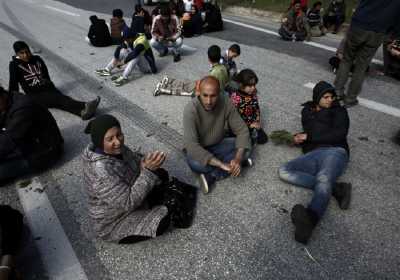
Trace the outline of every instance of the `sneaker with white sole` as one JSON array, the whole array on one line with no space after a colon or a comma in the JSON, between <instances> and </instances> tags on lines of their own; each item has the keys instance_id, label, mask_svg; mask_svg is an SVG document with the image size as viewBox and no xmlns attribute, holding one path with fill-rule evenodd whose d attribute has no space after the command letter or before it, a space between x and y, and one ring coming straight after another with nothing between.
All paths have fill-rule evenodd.
<instances>
[{"instance_id":1,"label":"sneaker with white sole","mask_svg":"<svg viewBox=\"0 0 400 280\"><path fill-rule=\"evenodd\" d=\"M207 194L209 192L209 188L207 180L205 174L200 174L199 179L200 188L201 188L204 194Z\"/></svg>"},{"instance_id":2,"label":"sneaker with white sole","mask_svg":"<svg viewBox=\"0 0 400 280\"><path fill-rule=\"evenodd\" d=\"M157 83L156 87L153 93L153 96L159 96L161 92L160 89L161 91L161 83L159 83L161 82Z\"/></svg>"},{"instance_id":3,"label":"sneaker with white sole","mask_svg":"<svg viewBox=\"0 0 400 280\"><path fill-rule=\"evenodd\" d=\"M114 85L117 86L121 86L125 84L128 80L129 79L127 79L122 76L119 77L113 81Z\"/></svg>"},{"instance_id":4,"label":"sneaker with white sole","mask_svg":"<svg viewBox=\"0 0 400 280\"><path fill-rule=\"evenodd\" d=\"M111 72L107 69L99 69L95 70L95 73L101 76L110 76L111 74Z\"/></svg>"}]
</instances>

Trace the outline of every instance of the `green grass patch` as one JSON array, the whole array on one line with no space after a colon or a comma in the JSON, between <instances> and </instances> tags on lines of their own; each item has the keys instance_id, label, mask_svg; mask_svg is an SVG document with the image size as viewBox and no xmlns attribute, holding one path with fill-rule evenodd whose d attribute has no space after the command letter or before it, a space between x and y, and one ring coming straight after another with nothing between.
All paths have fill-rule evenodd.
<instances>
[{"instance_id":1,"label":"green grass patch","mask_svg":"<svg viewBox=\"0 0 400 280\"><path fill-rule=\"evenodd\" d=\"M247 0L243 1L235 0L219 0L218 3L224 8L228 6L239 6L257 9L277 12L284 13L287 9L291 0ZM358 0L346 0L346 21L349 22L352 14L352 10L356 7ZM320 0L323 4L323 8L326 9L331 1L329 0ZM316 1L309 1L309 8Z\"/></svg>"}]
</instances>

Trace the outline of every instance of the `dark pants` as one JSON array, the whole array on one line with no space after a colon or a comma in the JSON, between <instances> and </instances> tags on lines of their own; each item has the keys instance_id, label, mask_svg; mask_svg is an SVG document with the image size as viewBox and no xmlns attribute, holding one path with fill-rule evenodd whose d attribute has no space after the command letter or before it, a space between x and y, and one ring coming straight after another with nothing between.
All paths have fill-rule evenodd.
<instances>
[{"instance_id":1,"label":"dark pants","mask_svg":"<svg viewBox=\"0 0 400 280\"><path fill-rule=\"evenodd\" d=\"M1 255L15 255L16 251L18 248L22 233L23 225L23 217L21 213L7 205L0 205L0 216L1 236L0 241L1 239Z\"/></svg>"},{"instance_id":2,"label":"dark pants","mask_svg":"<svg viewBox=\"0 0 400 280\"><path fill-rule=\"evenodd\" d=\"M77 101L68 96L64 94L56 88L54 88L38 93L29 95L38 103L47 108L54 108L62 110L81 117L81 113L85 106L85 102Z\"/></svg>"},{"instance_id":3,"label":"dark pants","mask_svg":"<svg viewBox=\"0 0 400 280\"><path fill-rule=\"evenodd\" d=\"M28 174L33 171L32 170L29 165L28 161L20 156L15 156L4 159L1 159L0 166L0 184L7 182L7 181L24 175Z\"/></svg>"},{"instance_id":4,"label":"dark pants","mask_svg":"<svg viewBox=\"0 0 400 280\"><path fill-rule=\"evenodd\" d=\"M304 29L304 31L290 31L285 28L282 26L279 30L278 32L282 39L288 41L292 41L294 38L297 42L298 41L304 41L307 35L307 33ZM293 39L293 35L294 37Z\"/></svg>"},{"instance_id":5,"label":"dark pants","mask_svg":"<svg viewBox=\"0 0 400 280\"><path fill-rule=\"evenodd\" d=\"M382 43L385 35L371 31L367 31L353 26L351 26L347 34L347 38L345 43L343 57L338 70L334 84L339 96L345 96L345 100L348 102L352 102L356 100L361 90L366 71L376 51ZM344 92L345 86L349 77L349 74L354 64L354 68L350 84L349 84L346 97Z\"/></svg>"},{"instance_id":6,"label":"dark pants","mask_svg":"<svg viewBox=\"0 0 400 280\"><path fill-rule=\"evenodd\" d=\"M335 26L334 31L337 32L342 24L343 24L344 20L344 16L338 15L331 16L325 15L323 18L324 25L327 30L330 26L334 25Z\"/></svg>"}]
</instances>

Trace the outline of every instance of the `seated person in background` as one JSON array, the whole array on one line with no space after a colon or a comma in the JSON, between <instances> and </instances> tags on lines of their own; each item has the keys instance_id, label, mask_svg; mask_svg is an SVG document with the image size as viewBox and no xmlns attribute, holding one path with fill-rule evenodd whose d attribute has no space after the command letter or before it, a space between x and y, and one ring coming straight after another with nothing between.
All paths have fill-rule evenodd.
<instances>
[{"instance_id":1,"label":"seated person in background","mask_svg":"<svg viewBox=\"0 0 400 280\"><path fill-rule=\"evenodd\" d=\"M221 51L220 47L216 45L213 45L209 47L208 52L208 59L211 65L211 69L209 73L209 75L214 77L219 81L220 87L221 92L223 92L229 81L229 77L227 69L224 65L220 64L221 56Z\"/></svg>"},{"instance_id":2,"label":"seated person in background","mask_svg":"<svg viewBox=\"0 0 400 280\"><path fill-rule=\"evenodd\" d=\"M197 36L202 34L202 27L203 23L201 15L198 11L196 6L192 4L192 11L189 13L184 13L182 19L181 18L181 23L183 31L182 32L183 36L188 38L193 36Z\"/></svg>"},{"instance_id":3,"label":"seated person in background","mask_svg":"<svg viewBox=\"0 0 400 280\"><path fill-rule=\"evenodd\" d=\"M86 40L87 41L91 44L96 47L105 47L109 46L113 44L111 36L108 27L104 19L99 19L96 15L92 15L89 19L90 19L91 23L88 34Z\"/></svg>"},{"instance_id":4,"label":"seated person in background","mask_svg":"<svg viewBox=\"0 0 400 280\"><path fill-rule=\"evenodd\" d=\"M59 159L62 154L63 148L63 139L56 122L50 112L44 107L38 104L30 97L17 92L9 93L0 86L0 182L1 184L9 180L38 171L44 170L52 165Z\"/></svg>"},{"instance_id":5,"label":"seated person in background","mask_svg":"<svg viewBox=\"0 0 400 280\"><path fill-rule=\"evenodd\" d=\"M113 44L116 45L120 45L122 42L122 36L123 32L127 27L127 26L123 18L123 11L120 9L114 9L113 12L113 16L110 21L111 36Z\"/></svg>"},{"instance_id":6,"label":"seated person in background","mask_svg":"<svg viewBox=\"0 0 400 280\"><path fill-rule=\"evenodd\" d=\"M306 23L307 35L306 40L309 40L308 41L313 37L319 37L325 35L326 31L326 30L323 24L322 19L320 12L321 12L322 2L318 1L319 2L315 2L312 8L308 10L306 14L307 24Z\"/></svg>"},{"instance_id":7,"label":"seated person in background","mask_svg":"<svg viewBox=\"0 0 400 280\"><path fill-rule=\"evenodd\" d=\"M280 30L279 28L279 33L283 40L292 41L304 41L307 35L306 26L306 21L304 13L301 8L300 0L295 0L292 10L291 8L282 19L282 24Z\"/></svg>"},{"instance_id":8,"label":"seated person in background","mask_svg":"<svg viewBox=\"0 0 400 280\"><path fill-rule=\"evenodd\" d=\"M256 85L258 82L258 78L256 74L250 69L244 69L234 78L239 84L239 89L229 92L230 98L234 106L237 108L240 115L249 128L250 136L253 144L264 144L269 141L267 135L262 128L261 123L260 109L258 101L257 90Z\"/></svg>"},{"instance_id":9,"label":"seated person in background","mask_svg":"<svg viewBox=\"0 0 400 280\"><path fill-rule=\"evenodd\" d=\"M18 41L12 44L16 55L12 57L12 60L9 65L9 91L11 92L19 90L19 86L20 84L25 93L33 98L35 102L37 102L47 108L54 108L62 110L78 116L85 120L92 118L94 115L100 102L100 97L88 102L77 101L66 95L56 88L50 78L47 67L45 63L40 56L32 54L28 45L22 41Z\"/></svg>"},{"instance_id":10,"label":"seated person in background","mask_svg":"<svg viewBox=\"0 0 400 280\"><path fill-rule=\"evenodd\" d=\"M18 251L21 240L23 229L23 215L19 211L14 209L7 205L0 205L0 238L1 242L0 253L0 280L15 280L22 279L17 272L15 266L15 257Z\"/></svg>"},{"instance_id":11,"label":"seated person in background","mask_svg":"<svg viewBox=\"0 0 400 280\"><path fill-rule=\"evenodd\" d=\"M349 128L349 118L346 109L335 99L336 95L334 87L327 82L321 81L313 88L313 100L305 103L302 112L302 124L304 131L294 135L294 140L295 144L301 145L305 154L283 165L279 170L279 175L282 180L291 184L308 189L313 190L313 197L308 207L298 204L294 206L291 212L291 217L292 221L295 226L295 240L302 243L306 244L310 238L313 230L326 211L331 195L335 197L338 202L341 209L348 209L351 195L351 185L346 183L337 183L337 178L344 173L349 159L349 149L347 141L347 136Z\"/></svg>"},{"instance_id":12,"label":"seated person in background","mask_svg":"<svg viewBox=\"0 0 400 280\"><path fill-rule=\"evenodd\" d=\"M184 12L190 13L192 10L193 5L194 7L194 1L192 0L183 0L184 6Z\"/></svg>"},{"instance_id":13,"label":"seated person in background","mask_svg":"<svg viewBox=\"0 0 400 280\"><path fill-rule=\"evenodd\" d=\"M208 193L209 187L216 181L231 176L238 177L241 173L241 167L244 162L250 163L248 156L251 149L251 144L248 128L229 99L220 93L219 82L215 77L207 76L200 81L200 95L192 99L185 107L183 115L184 139L184 150L189 167L195 172L200 174L200 185L204 193ZM225 138L227 126L236 137Z\"/></svg>"},{"instance_id":14,"label":"seated person in background","mask_svg":"<svg viewBox=\"0 0 400 280\"><path fill-rule=\"evenodd\" d=\"M174 62L180 61L180 50L183 42L179 28L179 21L176 15L172 15L170 10L168 6L162 6L161 10L159 15L154 18L151 32L152 36L150 43L152 47L156 49L159 53L161 57L166 56L170 47L174 57Z\"/></svg>"},{"instance_id":15,"label":"seated person in background","mask_svg":"<svg viewBox=\"0 0 400 280\"><path fill-rule=\"evenodd\" d=\"M223 29L223 22L220 8L215 1L209 1L205 3L204 3L203 7L205 15L205 17L204 21L205 21L204 27L206 32L211 32L222 31Z\"/></svg>"},{"instance_id":16,"label":"seated person in background","mask_svg":"<svg viewBox=\"0 0 400 280\"><path fill-rule=\"evenodd\" d=\"M400 80L400 39L396 39L392 38L391 39L387 39L384 43L383 47L384 61L384 74L395 78Z\"/></svg>"},{"instance_id":17,"label":"seated person in background","mask_svg":"<svg viewBox=\"0 0 400 280\"><path fill-rule=\"evenodd\" d=\"M120 67L126 65L122 75L112 77L115 86L121 86L127 82L128 82L128 78L136 65L142 73L157 73L157 70L153 53L145 34L135 33L130 31L125 35L124 41L115 51L114 56L105 68L95 70L95 73L101 76L109 76L112 74L112 70L116 67Z\"/></svg>"},{"instance_id":18,"label":"seated person in background","mask_svg":"<svg viewBox=\"0 0 400 280\"><path fill-rule=\"evenodd\" d=\"M346 10L345 1L343 0L332 0L324 14L323 21L325 28L328 29L333 25L334 27L333 33L336 34L345 20Z\"/></svg>"},{"instance_id":19,"label":"seated person in background","mask_svg":"<svg viewBox=\"0 0 400 280\"><path fill-rule=\"evenodd\" d=\"M300 0L300 6L303 12L306 12L308 8L308 0ZM288 9L288 11L292 9L296 2L295 0L291 0L290 5Z\"/></svg>"},{"instance_id":20,"label":"seated person in background","mask_svg":"<svg viewBox=\"0 0 400 280\"><path fill-rule=\"evenodd\" d=\"M142 6L138 4L139 5L135 5L135 11L133 15L132 14L131 29L132 31L138 33L145 33L147 38L151 40L151 32L152 18L147 10L145 10Z\"/></svg>"},{"instance_id":21,"label":"seated person in background","mask_svg":"<svg viewBox=\"0 0 400 280\"><path fill-rule=\"evenodd\" d=\"M241 52L241 47L237 44L232 44L224 53L221 57L220 62L220 64L223 64L226 68L230 79L234 78L238 71L236 64L234 60L235 59L240 56Z\"/></svg>"},{"instance_id":22,"label":"seated person in background","mask_svg":"<svg viewBox=\"0 0 400 280\"><path fill-rule=\"evenodd\" d=\"M195 189L190 188L182 189L172 185L169 179L168 172L161 168L166 158L165 153L158 151L150 153L144 156L138 152L134 152L124 145L124 136L119 121L110 115L102 115L91 121L84 132L90 134L92 142L85 150L83 156L83 168L89 200L89 214L92 220L94 230L98 237L106 241L122 243L132 243L156 237L164 233L171 224L178 228L187 228L192 224L194 203L189 196L195 195Z\"/></svg>"}]
</instances>

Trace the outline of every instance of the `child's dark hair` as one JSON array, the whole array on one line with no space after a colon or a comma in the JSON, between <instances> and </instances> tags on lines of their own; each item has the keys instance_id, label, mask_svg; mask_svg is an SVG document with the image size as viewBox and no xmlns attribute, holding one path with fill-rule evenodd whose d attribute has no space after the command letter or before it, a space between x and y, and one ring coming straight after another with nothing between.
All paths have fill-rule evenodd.
<instances>
[{"instance_id":1,"label":"child's dark hair","mask_svg":"<svg viewBox=\"0 0 400 280\"><path fill-rule=\"evenodd\" d=\"M237 44L232 44L229 48L230 51L235 53L239 56L241 54L241 50L239 45Z\"/></svg>"},{"instance_id":2,"label":"child's dark hair","mask_svg":"<svg viewBox=\"0 0 400 280\"><path fill-rule=\"evenodd\" d=\"M170 16L171 14L171 10L169 6L167 5L162 5L160 8L160 15L163 16Z\"/></svg>"},{"instance_id":3,"label":"child's dark hair","mask_svg":"<svg viewBox=\"0 0 400 280\"><path fill-rule=\"evenodd\" d=\"M136 14L140 13L141 12L143 8L142 8L141 4L136 4L134 9Z\"/></svg>"},{"instance_id":4,"label":"child's dark hair","mask_svg":"<svg viewBox=\"0 0 400 280\"><path fill-rule=\"evenodd\" d=\"M211 63L218 63L220 61L221 57L221 51L220 47L216 45L213 45L209 47L208 52L208 57Z\"/></svg>"},{"instance_id":5,"label":"child's dark hair","mask_svg":"<svg viewBox=\"0 0 400 280\"><path fill-rule=\"evenodd\" d=\"M114 9L112 13L113 15L113 17L122 18L123 16L123 11L120 9Z\"/></svg>"},{"instance_id":6,"label":"child's dark hair","mask_svg":"<svg viewBox=\"0 0 400 280\"><path fill-rule=\"evenodd\" d=\"M243 69L240 73L235 76L235 81L236 81L242 85L247 86L254 85L258 83L258 78L254 71L250 69Z\"/></svg>"},{"instance_id":7,"label":"child's dark hair","mask_svg":"<svg viewBox=\"0 0 400 280\"><path fill-rule=\"evenodd\" d=\"M313 8L316 8L318 6L322 6L322 2L320 1L318 1L313 4Z\"/></svg>"}]
</instances>

